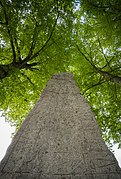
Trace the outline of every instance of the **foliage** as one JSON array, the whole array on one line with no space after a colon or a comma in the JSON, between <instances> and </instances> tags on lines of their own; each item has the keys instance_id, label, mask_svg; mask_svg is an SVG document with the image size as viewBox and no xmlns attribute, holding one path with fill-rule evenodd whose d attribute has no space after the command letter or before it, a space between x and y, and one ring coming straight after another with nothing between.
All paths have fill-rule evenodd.
<instances>
[{"instance_id":1,"label":"foliage","mask_svg":"<svg viewBox=\"0 0 121 179\"><path fill-rule=\"evenodd\" d=\"M70 35L72 30L72 26L71 26L73 18L72 9L73 5L71 2L55 1L49 0L51 1L24 1L1 1L0 16L2 17L0 22L1 36L0 61L0 74L1 98L0 105L2 110L4 110L4 114L9 121L13 123L18 127L24 119L26 115L39 96L48 79L49 79L52 74L60 70L65 70L65 66L68 60L64 58L68 53L68 49L65 51L67 45L71 44Z\"/></svg>"},{"instance_id":2,"label":"foliage","mask_svg":"<svg viewBox=\"0 0 121 179\"><path fill-rule=\"evenodd\" d=\"M29 111L33 107L47 82L51 77L52 74L64 71L71 71L75 76L75 78L80 88L81 93L86 97L96 115L96 118L101 128L102 134L105 140L109 143L111 143L112 138L115 143L118 143L121 148L121 112L120 108L121 104L121 72L120 58L121 54L121 46L120 19L120 3L117 1L102 1L88 0L79 2L71 0L67 1L59 0L55 1L55 0L42 1L36 0L22 0L16 1L2 0L0 3L0 32L1 30L0 38L1 42L0 47L0 107L7 120L18 129ZM115 13L114 9L118 9Z\"/></svg>"}]
</instances>

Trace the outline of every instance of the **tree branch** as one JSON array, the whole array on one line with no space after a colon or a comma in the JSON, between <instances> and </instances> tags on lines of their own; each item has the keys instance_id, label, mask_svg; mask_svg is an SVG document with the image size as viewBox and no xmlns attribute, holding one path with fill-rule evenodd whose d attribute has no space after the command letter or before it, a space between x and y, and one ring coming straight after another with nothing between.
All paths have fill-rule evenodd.
<instances>
[{"instance_id":1,"label":"tree branch","mask_svg":"<svg viewBox=\"0 0 121 179\"><path fill-rule=\"evenodd\" d=\"M110 70L112 70L106 56L104 52L99 38L98 39L99 46L101 50L102 55L103 53L104 58L106 61L107 65L105 66L108 66Z\"/></svg>"},{"instance_id":2,"label":"tree branch","mask_svg":"<svg viewBox=\"0 0 121 179\"><path fill-rule=\"evenodd\" d=\"M40 52L44 49L50 40L53 34L55 27L56 26L59 15L59 12L58 14L53 27L49 37L43 46L33 55L31 57L27 56L23 61L24 63L28 63L26 62L30 61L38 56Z\"/></svg>"},{"instance_id":3,"label":"tree branch","mask_svg":"<svg viewBox=\"0 0 121 179\"><path fill-rule=\"evenodd\" d=\"M34 86L34 84L31 80L26 74L22 73L21 74L25 77L26 77L29 82Z\"/></svg>"},{"instance_id":4,"label":"tree branch","mask_svg":"<svg viewBox=\"0 0 121 179\"><path fill-rule=\"evenodd\" d=\"M3 8L5 20L5 23L7 30L10 41L11 46L13 55L13 61L15 64L16 60L16 54L14 45L12 36L11 31L9 25L9 23L7 15L6 10L4 6L0 0L0 3Z\"/></svg>"},{"instance_id":5,"label":"tree branch","mask_svg":"<svg viewBox=\"0 0 121 179\"><path fill-rule=\"evenodd\" d=\"M36 42L36 36L38 36L37 31L37 21L34 29L32 41L31 45L27 58L30 58L32 55L35 48Z\"/></svg>"},{"instance_id":6,"label":"tree branch","mask_svg":"<svg viewBox=\"0 0 121 179\"><path fill-rule=\"evenodd\" d=\"M106 78L104 79L109 79L111 81L115 83L117 83L121 85L121 77L116 75L114 75L109 72L103 71L97 68L97 71L102 75Z\"/></svg>"},{"instance_id":7,"label":"tree branch","mask_svg":"<svg viewBox=\"0 0 121 179\"><path fill-rule=\"evenodd\" d=\"M116 75L111 74L111 73L106 71L102 71L101 69L96 67L93 62L91 62L79 48L78 45L76 45L78 50L84 57L92 66L95 70L103 76L105 76L103 77L107 80L113 81L111 82L117 83L121 85L121 77Z\"/></svg>"},{"instance_id":8,"label":"tree branch","mask_svg":"<svg viewBox=\"0 0 121 179\"><path fill-rule=\"evenodd\" d=\"M84 94L85 93L92 88L93 88L101 84L105 83L105 81L100 80L98 83L94 84L86 89L83 93Z\"/></svg>"},{"instance_id":9,"label":"tree branch","mask_svg":"<svg viewBox=\"0 0 121 179\"><path fill-rule=\"evenodd\" d=\"M17 50L19 60L21 61L21 55L19 46L17 40L16 36L14 39L16 48Z\"/></svg>"},{"instance_id":10,"label":"tree branch","mask_svg":"<svg viewBox=\"0 0 121 179\"><path fill-rule=\"evenodd\" d=\"M76 45L78 50L84 57L95 69L95 66L86 56L80 49L78 45ZM89 55L89 54L88 53L88 55Z\"/></svg>"}]
</instances>

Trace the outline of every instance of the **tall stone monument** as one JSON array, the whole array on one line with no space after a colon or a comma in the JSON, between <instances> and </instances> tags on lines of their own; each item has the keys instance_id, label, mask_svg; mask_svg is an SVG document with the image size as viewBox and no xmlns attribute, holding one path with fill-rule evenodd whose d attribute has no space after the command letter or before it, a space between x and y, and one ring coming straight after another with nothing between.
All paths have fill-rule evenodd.
<instances>
[{"instance_id":1,"label":"tall stone monument","mask_svg":"<svg viewBox=\"0 0 121 179\"><path fill-rule=\"evenodd\" d=\"M0 179L121 179L121 171L116 160L114 156L108 149L101 137L99 128L96 122L94 115L91 111L89 104L85 100L80 94L80 92L77 86L71 73L61 73L54 76L48 83L41 96L37 103L33 109L29 114L26 119L23 123L20 129L15 136L11 144L8 149L6 154L0 165Z\"/></svg>"}]
</instances>

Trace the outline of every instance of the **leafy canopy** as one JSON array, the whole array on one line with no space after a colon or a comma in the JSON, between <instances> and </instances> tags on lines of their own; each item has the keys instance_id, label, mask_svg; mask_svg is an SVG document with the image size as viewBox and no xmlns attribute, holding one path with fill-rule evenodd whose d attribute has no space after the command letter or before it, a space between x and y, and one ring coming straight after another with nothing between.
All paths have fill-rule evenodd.
<instances>
[{"instance_id":1,"label":"leafy canopy","mask_svg":"<svg viewBox=\"0 0 121 179\"><path fill-rule=\"evenodd\" d=\"M66 1L60 0L23 0L1 0L0 3L0 71L0 107L7 120L18 129L29 111L32 108L52 74L64 71L69 71L73 73L82 93L87 99L89 101L93 111L95 112L97 121L101 128L103 139L111 144L111 139L121 147L121 99L121 58L121 31L120 33L121 10L120 1L87 0L77 1L70 0Z\"/></svg>"}]
</instances>

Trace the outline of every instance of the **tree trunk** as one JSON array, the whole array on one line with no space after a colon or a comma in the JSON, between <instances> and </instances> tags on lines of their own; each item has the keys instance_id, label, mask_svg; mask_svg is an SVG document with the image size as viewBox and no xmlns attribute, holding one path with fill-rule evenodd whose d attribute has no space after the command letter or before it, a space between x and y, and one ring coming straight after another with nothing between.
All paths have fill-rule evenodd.
<instances>
[{"instance_id":1,"label":"tree trunk","mask_svg":"<svg viewBox=\"0 0 121 179\"><path fill-rule=\"evenodd\" d=\"M29 114L11 143L4 158L1 163L0 168L0 179L121 179L121 171L116 160L114 156L108 149L101 137L99 128L95 120L94 115L91 111L89 105L81 95L79 90L75 83L75 82L71 73L63 73L55 75L48 83L39 100L33 109Z\"/></svg>"}]
</instances>

